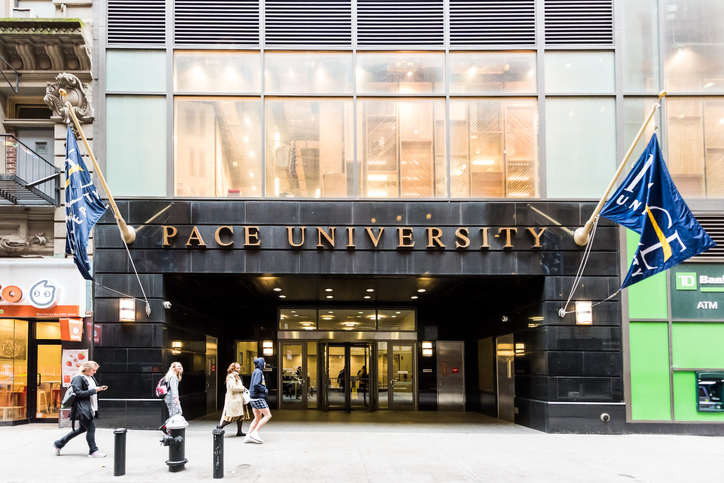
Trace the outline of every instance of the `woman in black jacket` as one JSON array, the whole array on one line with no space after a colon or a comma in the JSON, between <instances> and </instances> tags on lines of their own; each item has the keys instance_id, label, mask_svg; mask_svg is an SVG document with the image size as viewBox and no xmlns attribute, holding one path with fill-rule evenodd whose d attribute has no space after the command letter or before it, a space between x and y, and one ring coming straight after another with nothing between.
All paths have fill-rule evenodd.
<instances>
[{"instance_id":1,"label":"woman in black jacket","mask_svg":"<svg viewBox=\"0 0 724 483\"><path fill-rule=\"evenodd\" d=\"M73 422L78 421L79 425L76 429L72 423L72 431L53 443L55 454L59 456L61 450L70 440L86 431L86 438L89 448L89 457L96 458L107 457L104 453L100 452L95 442L95 418L98 410L97 393L106 390L108 386L98 386L93 376L100 366L94 361L87 361L80 366L79 373L71 380L71 385L76 396L68 418Z\"/></svg>"}]
</instances>

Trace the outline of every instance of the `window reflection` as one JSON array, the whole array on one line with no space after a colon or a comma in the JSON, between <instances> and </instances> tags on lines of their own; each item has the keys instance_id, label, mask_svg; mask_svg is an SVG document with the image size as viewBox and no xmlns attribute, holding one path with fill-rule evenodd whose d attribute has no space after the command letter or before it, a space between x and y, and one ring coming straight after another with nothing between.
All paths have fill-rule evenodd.
<instances>
[{"instance_id":1,"label":"window reflection","mask_svg":"<svg viewBox=\"0 0 724 483\"><path fill-rule=\"evenodd\" d=\"M623 48L621 53L623 60L623 81L625 92L659 92L659 72L658 25L658 0L639 0L634 2L619 2L624 12L622 16L622 30Z\"/></svg>"},{"instance_id":2,"label":"window reflection","mask_svg":"<svg viewBox=\"0 0 724 483\"><path fill-rule=\"evenodd\" d=\"M265 56L265 92L270 93L294 93L301 94L312 93L349 94L353 93L352 76L352 53L278 52L268 52Z\"/></svg>"},{"instance_id":3,"label":"window reflection","mask_svg":"<svg viewBox=\"0 0 724 483\"><path fill-rule=\"evenodd\" d=\"M444 92L444 53L419 53L401 52L397 53L381 52L357 53L356 79L358 93L425 93Z\"/></svg>"},{"instance_id":4,"label":"window reflection","mask_svg":"<svg viewBox=\"0 0 724 483\"><path fill-rule=\"evenodd\" d=\"M383 331L415 331L415 312L412 310L401 310L379 310L377 313L378 318L377 323L378 330Z\"/></svg>"},{"instance_id":5,"label":"window reflection","mask_svg":"<svg viewBox=\"0 0 724 483\"><path fill-rule=\"evenodd\" d=\"M266 166L267 180L266 193L267 197L345 198L354 196L353 181L353 153L352 117L353 109L351 100L334 99L294 100L266 100Z\"/></svg>"},{"instance_id":6,"label":"window reflection","mask_svg":"<svg viewBox=\"0 0 724 483\"><path fill-rule=\"evenodd\" d=\"M176 195L194 197L261 197L261 120L261 104L259 100L235 98L177 98L175 102L175 171Z\"/></svg>"},{"instance_id":7,"label":"window reflection","mask_svg":"<svg viewBox=\"0 0 724 483\"><path fill-rule=\"evenodd\" d=\"M319 317L319 329L322 330L350 331L355 330L375 330L376 326L376 315L375 310L320 310Z\"/></svg>"},{"instance_id":8,"label":"window reflection","mask_svg":"<svg viewBox=\"0 0 724 483\"><path fill-rule=\"evenodd\" d=\"M456 100L450 102L451 136L451 191L453 197L473 198L538 197L538 170L537 143L538 121L537 102L533 99L486 99L482 100Z\"/></svg>"},{"instance_id":9,"label":"window reflection","mask_svg":"<svg viewBox=\"0 0 724 483\"><path fill-rule=\"evenodd\" d=\"M451 53L449 57L449 70L450 92L455 93L513 92L522 92L529 93L536 92L536 60L535 53L466 53Z\"/></svg>"},{"instance_id":10,"label":"window reflection","mask_svg":"<svg viewBox=\"0 0 724 483\"><path fill-rule=\"evenodd\" d=\"M545 52L545 92L564 93L602 93L614 92L615 88L614 73L614 59L613 52L600 51L596 52L567 52Z\"/></svg>"},{"instance_id":11,"label":"window reflection","mask_svg":"<svg viewBox=\"0 0 724 483\"><path fill-rule=\"evenodd\" d=\"M206 51L201 52L183 51L177 51L174 55L174 92L207 92L232 93L261 92L261 54L257 52L242 52L226 51L222 52Z\"/></svg>"},{"instance_id":12,"label":"window reflection","mask_svg":"<svg viewBox=\"0 0 724 483\"><path fill-rule=\"evenodd\" d=\"M360 164L360 196L370 198L430 198L447 196L445 142L445 105L443 100L358 100L358 160Z\"/></svg>"},{"instance_id":13,"label":"window reflection","mask_svg":"<svg viewBox=\"0 0 724 483\"><path fill-rule=\"evenodd\" d=\"M314 309L287 308L285 309L280 309L279 330L315 330L317 327L317 311Z\"/></svg>"}]
</instances>

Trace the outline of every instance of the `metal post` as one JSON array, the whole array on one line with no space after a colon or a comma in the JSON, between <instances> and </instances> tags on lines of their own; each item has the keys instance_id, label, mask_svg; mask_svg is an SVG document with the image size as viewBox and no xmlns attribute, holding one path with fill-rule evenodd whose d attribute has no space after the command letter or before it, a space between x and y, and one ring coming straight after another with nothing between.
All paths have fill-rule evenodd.
<instances>
[{"instance_id":1,"label":"metal post","mask_svg":"<svg viewBox=\"0 0 724 483\"><path fill-rule=\"evenodd\" d=\"M126 472L126 436L127 430L124 428L119 428L113 431L115 436L114 443L114 476L123 476Z\"/></svg>"},{"instance_id":2,"label":"metal post","mask_svg":"<svg viewBox=\"0 0 724 483\"><path fill-rule=\"evenodd\" d=\"M221 479L224 475L224 438L225 430L216 428L212 431L213 437L213 479Z\"/></svg>"}]
</instances>

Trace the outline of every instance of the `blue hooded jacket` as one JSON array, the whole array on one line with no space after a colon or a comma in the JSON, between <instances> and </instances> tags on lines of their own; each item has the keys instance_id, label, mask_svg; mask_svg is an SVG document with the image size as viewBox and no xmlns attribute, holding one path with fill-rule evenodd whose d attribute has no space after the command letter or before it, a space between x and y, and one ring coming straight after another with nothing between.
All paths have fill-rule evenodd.
<instances>
[{"instance_id":1,"label":"blue hooded jacket","mask_svg":"<svg viewBox=\"0 0 724 483\"><path fill-rule=\"evenodd\" d=\"M256 399L265 398L268 393L268 389L266 387L264 376L262 371L265 365L265 361L263 357L254 359L255 369L251 375L250 388L250 399Z\"/></svg>"}]
</instances>

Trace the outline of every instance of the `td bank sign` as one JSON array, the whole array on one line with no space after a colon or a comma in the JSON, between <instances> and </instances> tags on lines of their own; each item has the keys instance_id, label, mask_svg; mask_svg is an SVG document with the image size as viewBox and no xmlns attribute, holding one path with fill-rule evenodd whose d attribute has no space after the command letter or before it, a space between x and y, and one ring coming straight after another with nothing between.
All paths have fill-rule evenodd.
<instances>
[{"instance_id":1,"label":"td bank sign","mask_svg":"<svg viewBox=\"0 0 724 483\"><path fill-rule=\"evenodd\" d=\"M724 310L719 310L724 308L724 271L720 265L687 264L683 266L674 267L671 272L672 281L675 288L672 292L672 316L676 319L719 319L724 318Z\"/></svg>"}]
</instances>

